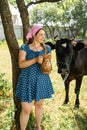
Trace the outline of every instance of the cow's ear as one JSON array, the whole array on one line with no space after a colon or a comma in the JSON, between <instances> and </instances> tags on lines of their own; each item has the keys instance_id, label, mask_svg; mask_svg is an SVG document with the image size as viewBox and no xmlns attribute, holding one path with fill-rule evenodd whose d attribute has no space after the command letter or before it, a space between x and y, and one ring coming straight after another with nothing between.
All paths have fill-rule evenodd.
<instances>
[{"instance_id":1,"label":"cow's ear","mask_svg":"<svg viewBox=\"0 0 87 130\"><path fill-rule=\"evenodd\" d=\"M87 47L87 40L83 40L82 43L84 43Z\"/></svg>"},{"instance_id":2,"label":"cow's ear","mask_svg":"<svg viewBox=\"0 0 87 130\"><path fill-rule=\"evenodd\" d=\"M54 38L54 40L55 42L60 40L57 34Z\"/></svg>"},{"instance_id":3,"label":"cow's ear","mask_svg":"<svg viewBox=\"0 0 87 130\"><path fill-rule=\"evenodd\" d=\"M76 46L77 43L73 37L71 40L71 44L74 46Z\"/></svg>"},{"instance_id":4,"label":"cow's ear","mask_svg":"<svg viewBox=\"0 0 87 130\"><path fill-rule=\"evenodd\" d=\"M78 43L74 46L73 47L74 49L78 51L84 48L85 44L84 46L84 43L80 42Z\"/></svg>"}]
</instances>

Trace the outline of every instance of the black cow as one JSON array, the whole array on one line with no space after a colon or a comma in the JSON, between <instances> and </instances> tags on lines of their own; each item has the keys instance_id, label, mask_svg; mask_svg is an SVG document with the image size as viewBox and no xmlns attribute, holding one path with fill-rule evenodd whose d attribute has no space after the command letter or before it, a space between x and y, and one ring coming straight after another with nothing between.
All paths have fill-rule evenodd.
<instances>
[{"instance_id":1,"label":"black cow","mask_svg":"<svg viewBox=\"0 0 87 130\"><path fill-rule=\"evenodd\" d=\"M58 73L60 73L64 81L66 94L65 97L64 104L67 104L69 101L69 86L70 82L74 79L76 80L75 92L76 96L75 107L79 107L80 102L79 101L79 97L80 89L82 81L83 76L86 75L87 75L87 47L84 45L87 44L87 39L84 43L84 40L80 40L76 41L69 39L65 38L61 38L61 39L56 41L56 47L55 45L56 51L56 57L58 69Z\"/></svg>"}]
</instances>

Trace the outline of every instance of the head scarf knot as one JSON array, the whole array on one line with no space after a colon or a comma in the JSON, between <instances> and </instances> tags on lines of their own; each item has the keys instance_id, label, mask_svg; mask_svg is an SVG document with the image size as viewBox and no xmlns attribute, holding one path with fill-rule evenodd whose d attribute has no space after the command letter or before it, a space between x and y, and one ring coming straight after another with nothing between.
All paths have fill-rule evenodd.
<instances>
[{"instance_id":1,"label":"head scarf knot","mask_svg":"<svg viewBox=\"0 0 87 130\"><path fill-rule=\"evenodd\" d=\"M31 28L26 36L26 39L29 40L29 39L34 37L37 32L41 29L43 29L41 26L37 25L33 25L33 27Z\"/></svg>"}]
</instances>

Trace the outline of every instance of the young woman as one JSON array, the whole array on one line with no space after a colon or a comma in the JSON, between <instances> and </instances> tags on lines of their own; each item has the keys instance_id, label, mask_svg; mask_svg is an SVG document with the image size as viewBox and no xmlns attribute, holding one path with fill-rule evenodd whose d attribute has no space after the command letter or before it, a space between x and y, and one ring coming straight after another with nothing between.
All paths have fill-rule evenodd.
<instances>
[{"instance_id":1,"label":"young woman","mask_svg":"<svg viewBox=\"0 0 87 130\"><path fill-rule=\"evenodd\" d=\"M28 33L26 37L28 41L28 43L26 44L22 44L22 45L19 52L19 67L21 68L21 72L19 77L16 92L16 97L18 97L21 101L22 110L20 116L20 124L21 130L25 130L26 128L30 113L32 109L32 106L35 105L35 109L36 123L37 130L42 130L40 124L41 126L42 112L42 108L44 99L49 98L51 98L53 93L54 93L51 81L49 75L50 74L45 74L41 72L40 65L43 61L43 56L44 52L41 42L42 44L45 38L45 32L43 28L38 25L33 25L33 26L29 32ZM51 48L48 46L46 46L46 50L49 55L51 52Z\"/></svg>"}]
</instances>

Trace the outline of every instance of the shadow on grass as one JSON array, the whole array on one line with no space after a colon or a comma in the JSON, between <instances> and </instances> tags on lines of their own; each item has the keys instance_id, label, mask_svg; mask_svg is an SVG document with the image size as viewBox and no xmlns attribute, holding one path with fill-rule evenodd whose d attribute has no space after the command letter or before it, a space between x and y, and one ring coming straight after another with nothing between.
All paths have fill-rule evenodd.
<instances>
[{"instance_id":1,"label":"shadow on grass","mask_svg":"<svg viewBox=\"0 0 87 130\"><path fill-rule=\"evenodd\" d=\"M78 111L76 114L75 112L75 117L78 127L79 130L87 130L87 113L83 110L85 109L81 109L81 113L79 115Z\"/></svg>"},{"instance_id":2,"label":"shadow on grass","mask_svg":"<svg viewBox=\"0 0 87 130\"><path fill-rule=\"evenodd\" d=\"M26 130L35 130L34 127L35 118L33 112L31 112L30 116Z\"/></svg>"}]
</instances>

